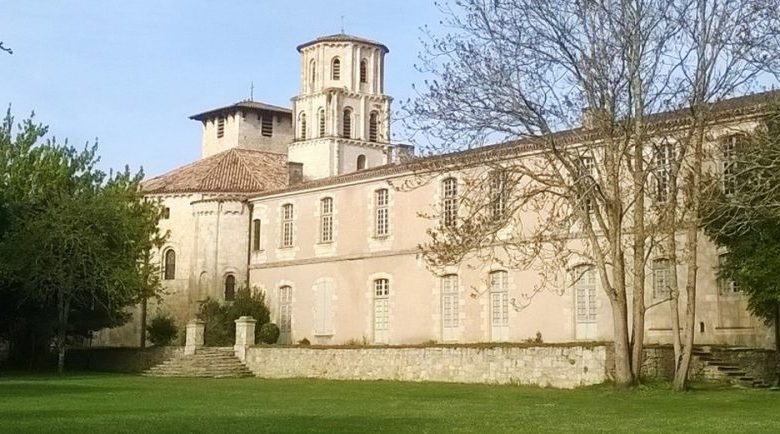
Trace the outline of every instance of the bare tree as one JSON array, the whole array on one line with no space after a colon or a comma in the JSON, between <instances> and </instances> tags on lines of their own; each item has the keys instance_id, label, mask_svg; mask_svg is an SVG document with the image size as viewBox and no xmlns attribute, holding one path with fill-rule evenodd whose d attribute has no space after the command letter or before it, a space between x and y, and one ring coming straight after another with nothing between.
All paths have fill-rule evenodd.
<instances>
[{"instance_id":1,"label":"bare tree","mask_svg":"<svg viewBox=\"0 0 780 434\"><path fill-rule=\"evenodd\" d=\"M687 238L682 263L695 265L698 230L696 218L710 102L745 91L776 63L778 18L767 1L645 0L464 0L440 5L449 33L441 37L428 33L420 70L432 77L406 107L408 127L426 141L425 151L434 154L481 146L487 141L509 141L506 145L485 151L479 161L452 159L444 170L465 172L467 190L459 196L462 210L454 225L444 209L431 215L441 223L431 231L431 240L421 247L433 266L464 261L476 256L507 262L518 267L538 267L541 275L560 280L561 271L585 262L593 267L609 300L613 318L616 384L628 387L639 379L643 349L645 305L646 265L662 243L676 238L664 236L665 230L684 220ZM676 146L686 150L675 154L675 183L668 186L675 198L660 206L652 202L657 146L671 135L666 117L651 114L683 109L673 129ZM692 329L695 314L696 266L686 266L686 331ZM678 357L681 375L687 375L693 334L685 334L685 356ZM753 20L750 33L741 25L723 32L726 18L737 24ZM502 184L485 171L501 174L509 188L495 188ZM499 200L504 204L501 216L490 212ZM581 274L572 270L568 282L576 281Z\"/></svg>"},{"instance_id":2,"label":"bare tree","mask_svg":"<svg viewBox=\"0 0 780 434\"><path fill-rule=\"evenodd\" d=\"M9 54L13 54L13 50L9 47L7 47L5 46L3 41L0 41L0 51L3 51L8 53Z\"/></svg>"}]
</instances>

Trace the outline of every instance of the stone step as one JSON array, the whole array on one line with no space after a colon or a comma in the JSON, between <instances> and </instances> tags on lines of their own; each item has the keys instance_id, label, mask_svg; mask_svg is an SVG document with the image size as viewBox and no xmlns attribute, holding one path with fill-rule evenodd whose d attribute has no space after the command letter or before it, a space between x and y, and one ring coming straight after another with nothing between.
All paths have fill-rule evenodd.
<instances>
[{"instance_id":1,"label":"stone step","mask_svg":"<svg viewBox=\"0 0 780 434\"><path fill-rule=\"evenodd\" d=\"M229 378L252 377L252 373L235 355L233 348L217 347L198 348L193 355L180 355L167 360L145 371L143 375L148 376L171 377L196 377Z\"/></svg>"}]
</instances>

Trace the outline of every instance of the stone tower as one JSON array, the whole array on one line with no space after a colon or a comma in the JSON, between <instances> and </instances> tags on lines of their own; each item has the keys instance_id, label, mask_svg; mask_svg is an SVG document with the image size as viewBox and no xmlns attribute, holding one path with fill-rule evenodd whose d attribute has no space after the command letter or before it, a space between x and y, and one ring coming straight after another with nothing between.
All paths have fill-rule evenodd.
<instances>
[{"instance_id":1,"label":"stone tower","mask_svg":"<svg viewBox=\"0 0 780 434\"><path fill-rule=\"evenodd\" d=\"M390 143L389 115L392 98L384 94L385 56L389 51L385 44L345 34L338 34L319 38L296 47L301 55L300 94L293 98L294 141L289 148L289 160L303 164L304 178L314 179L337 175L391 163L397 150Z\"/></svg>"}]
</instances>

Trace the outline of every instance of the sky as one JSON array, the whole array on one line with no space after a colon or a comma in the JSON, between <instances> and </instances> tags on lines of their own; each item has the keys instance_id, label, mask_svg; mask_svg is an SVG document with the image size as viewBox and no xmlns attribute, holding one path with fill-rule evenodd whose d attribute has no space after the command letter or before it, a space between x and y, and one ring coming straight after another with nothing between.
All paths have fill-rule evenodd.
<instances>
[{"instance_id":1,"label":"sky","mask_svg":"<svg viewBox=\"0 0 780 434\"><path fill-rule=\"evenodd\" d=\"M200 124L188 116L248 98L252 81L255 100L288 107L298 89L299 61L296 46L319 36L340 33L343 15L344 32L380 41L391 49L386 61L386 92L395 98L394 110L400 109L399 102L412 96L412 85L424 79L414 68L420 48L421 26L437 26L441 16L432 0L329 0L233 0L229 1L199 0L77 0L0 0L0 40L15 52L11 55L0 52L0 103L5 110L9 103L18 122L34 111L37 121L49 126L50 134L78 146L98 139L102 170L143 167L147 176L155 176L200 157Z\"/></svg>"}]
</instances>

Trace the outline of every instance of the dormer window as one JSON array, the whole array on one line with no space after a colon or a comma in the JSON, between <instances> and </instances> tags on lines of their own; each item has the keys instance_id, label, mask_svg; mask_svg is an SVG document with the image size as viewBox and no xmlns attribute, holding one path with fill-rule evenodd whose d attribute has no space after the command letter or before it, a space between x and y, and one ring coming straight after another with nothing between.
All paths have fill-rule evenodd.
<instances>
[{"instance_id":1,"label":"dormer window","mask_svg":"<svg viewBox=\"0 0 780 434\"><path fill-rule=\"evenodd\" d=\"M332 62L332 80L340 80L340 62L339 58L334 58Z\"/></svg>"},{"instance_id":2,"label":"dormer window","mask_svg":"<svg viewBox=\"0 0 780 434\"><path fill-rule=\"evenodd\" d=\"M265 137L273 137L273 116L267 113L262 115L258 114L258 121L260 121L261 127L261 135Z\"/></svg>"},{"instance_id":3,"label":"dormer window","mask_svg":"<svg viewBox=\"0 0 780 434\"><path fill-rule=\"evenodd\" d=\"M225 118L223 117L219 117L217 121L217 138L221 138L224 136L225 122Z\"/></svg>"}]
</instances>

